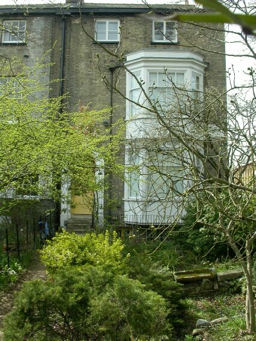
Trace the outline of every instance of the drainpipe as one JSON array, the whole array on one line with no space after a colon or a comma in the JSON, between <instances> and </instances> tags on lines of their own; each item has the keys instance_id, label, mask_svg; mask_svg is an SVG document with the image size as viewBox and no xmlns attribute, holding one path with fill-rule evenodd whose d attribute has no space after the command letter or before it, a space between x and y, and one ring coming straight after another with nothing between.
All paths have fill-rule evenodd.
<instances>
[{"instance_id":1,"label":"drainpipe","mask_svg":"<svg viewBox=\"0 0 256 341\"><path fill-rule=\"evenodd\" d=\"M64 92L64 88L65 68L65 57L66 37L66 17L62 15L61 30L61 49L60 62L59 77L60 81L59 88L59 95L61 98L61 104L59 110L59 112L60 120L63 112L64 99L63 98ZM57 229L58 229L60 225L61 207L61 203L62 202L58 201L55 204L55 224ZM57 183L56 187L57 191L61 192L62 185L61 182L61 178Z\"/></svg>"},{"instance_id":2,"label":"drainpipe","mask_svg":"<svg viewBox=\"0 0 256 341\"><path fill-rule=\"evenodd\" d=\"M60 85L59 96L63 96L64 92L64 86L65 68L65 56L66 38L66 17L64 16L62 17L61 30L61 50L60 69ZM60 115L63 111L63 107L61 104L60 111ZM63 103L63 98L62 100L62 105Z\"/></svg>"},{"instance_id":3,"label":"drainpipe","mask_svg":"<svg viewBox=\"0 0 256 341\"><path fill-rule=\"evenodd\" d=\"M122 65L117 65L109 68L110 74L110 111L109 124L110 130L109 132L110 136L109 141L110 139L110 143L112 143L113 137L113 102L114 88L113 90L114 74L115 70L122 67ZM108 222L111 224L113 220L113 212L111 205L112 205L113 197L113 174L110 170L109 175L109 180L108 199L110 203L108 207Z\"/></svg>"}]
</instances>

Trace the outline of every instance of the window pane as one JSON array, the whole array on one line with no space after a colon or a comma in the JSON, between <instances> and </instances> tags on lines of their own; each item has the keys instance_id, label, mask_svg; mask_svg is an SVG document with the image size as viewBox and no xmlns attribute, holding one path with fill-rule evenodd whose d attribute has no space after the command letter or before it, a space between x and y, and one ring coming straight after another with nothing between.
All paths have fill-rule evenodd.
<instances>
[{"instance_id":1,"label":"window pane","mask_svg":"<svg viewBox=\"0 0 256 341\"><path fill-rule=\"evenodd\" d=\"M175 22L166 22L166 26L165 39L171 41L176 41L176 35Z\"/></svg>"},{"instance_id":2,"label":"window pane","mask_svg":"<svg viewBox=\"0 0 256 341\"><path fill-rule=\"evenodd\" d=\"M154 40L164 40L164 34L163 36L164 30L164 23L162 22L154 22Z\"/></svg>"},{"instance_id":3,"label":"window pane","mask_svg":"<svg viewBox=\"0 0 256 341\"><path fill-rule=\"evenodd\" d=\"M178 164L173 160L170 160L170 157L168 155L164 155L160 153L150 153L148 161L149 162L148 171L148 182L147 180L148 195L151 197L160 198L164 198L171 195L177 195L176 191L177 192L182 193L184 192L184 174L180 168L175 166Z\"/></svg>"},{"instance_id":4,"label":"window pane","mask_svg":"<svg viewBox=\"0 0 256 341\"><path fill-rule=\"evenodd\" d=\"M106 40L106 22L98 22L100 21L96 22L96 40Z\"/></svg>"},{"instance_id":5,"label":"window pane","mask_svg":"<svg viewBox=\"0 0 256 341\"><path fill-rule=\"evenodd\" d=\"M166 73L158 73L158 86L162 87L166 87L168 85L167 82L167 77Z\"/></svg>"},{"instance_id":6,"label":"window pane","mask_svg":"<svg viewBox=\"0 0 256 341\"><path fill-rule=\"evenodd\" d=\"M193 72L192 75L192 89L195 90L200 90L200 77L197 73Z\"/></svg>"},{"instance_id":7,"label":"window pane","mask_svg":"<svg viewBox=\"0 0 256 341\"><path fill-rule=\"evenodd\" d=\"M3 21L4 31L2 35L2 41L5 42L24 42L25 40L25 36L26 22L23 20L18 21L16 20L12 20L8 21Z\"/></svg>"},{"instance_id":8,"label":"window pane","mask_svg":"<svg viewBox=\"0 0 256 341\"><path fill-rule=\"evenodd\" d=\"M108 35L108 40L111 41L118 41L119 40L118 37L118 33L116 32L110 32L109 30Z\"/></svg>"},{"instance_id":9,"label":"window pane","mask_svg":"<svg viewBox=\"0 0 256 341\"><path fill-rule=\"evenodd\" d=\"M118 32L118 22L109 22L109 27L108 25L109 32Z\"/></svg>"},{"instance_id":10,"label":"window pane","mask_svg":"<svg viewBox=\"0 0 256 341\"><path fill-rule=\"evenodd\" d=\"M131 74L130 81L130 85L131 89L135 88L139 88L140 87L138 83L138 82L139 81L141 81L140 76L141 72L140 71L136 71L132 73L134 74L132 76ZM138 81L137 81L137 78L138 80Z\"/></svg>"},{"instance_id":11,"label":"window pane","mask_svg":"<svg viewBox=\"0 0 256 341\"><path fill-rule=\"evenodd\" d=\"M139 169L132 169L129 173L129 178L128 176L129 184L128 182L129 190L129 196L132 197L137 197L139 194L139 184L140 182ZM139 166L140 160L138 153L134 152L130 152L129 159L129 165L134 167Z\"/></svg>"},{"instance_id":12,"label":"window pane","mask_svg":"<svg viewBox=\"0 0 256 341\"><path fill-rule=\"evenodd\" d=\"M149 75L149 80L150 86L155 86L159 85L157 83L157 72L150 72Z\"/></svg>"},{"instance_id":13,"label":"window pane","mask_svg":"<svg viewBox=\"0 0 256 341\"><path fill-rule=\"evenodd\" d=\"M132 115L138 113L138 112L140 108L141 107L135 104L135 103L138 103L140 102L141 90L142 89L134 89L130 91L130 99L135 102L134 104L133 102L132 104L132 102L130 102L130 114Z\"/></svg>"},{"instance_id":14,"label":"window pane","mask_svg":"<svg viewBox=\"0 0 256 341\"><path fill-rule=\"evenodd\" d=\"M20 21L19 24L19 30L21 31L25 31L25 21Z\"/></svg>"},{"instance_id":15,"label":"window pane","mask_svg":"<svg viewBox=\"0 0 256 341\"><path fill-rule=\"evenodd\" d=\"M184 73L176 73L176 85L180 87L184 86Z\"/></svg>"},{"instance_id":16,"label":"window pane","mask_svg":"<svg viewBox=\"0 0 256 341\"><path fill-rule=\"evenodd\" d=\"M129 177L129 196L131 197L135 197L139 196L139 176L137 172L138 171L131 171Z\"/></svg>"},{"instance_id":17,"label":"window pane","mask_svg":"<svg viewBox=\"0 0 256 341\"><path fill-rule=\"evenodd\" d=\"M19 32L16 36L16 40L21 41L19 42L24 42L25 40L25 32Z\"/></svg>"}]
</instances>

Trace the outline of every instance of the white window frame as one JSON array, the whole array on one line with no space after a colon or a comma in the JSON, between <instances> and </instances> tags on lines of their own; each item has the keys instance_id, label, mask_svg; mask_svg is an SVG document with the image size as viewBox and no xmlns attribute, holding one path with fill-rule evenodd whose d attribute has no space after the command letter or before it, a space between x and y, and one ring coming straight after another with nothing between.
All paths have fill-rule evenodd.
<instances>
[{"instance_id":1,"label":"white window frame","mask_svg":"<svg viewBox=\"0 0 256 341\"><path fill-rule=\"evenodd\" d=\"M141 151L137 150L133 150L130 148L126 148L126 173L127 179L128 181L126 182L127 186L126 191L127 189L127 193L126 197L130 199L136 199L141 197L141 187L140 189L141 181ZM133 168L128 170L128 167Z\"/></svg>"},{"instance_id":2,"label":"white window frame","mask_svg":"<svg viewBox=\"0 0 256 341\"><path fill-rule=\"evenodd\" d=\"M148 200L152 200L154 197L158 200L165 199L163 200L174 198L172 197L177 197L177 193L183 193L185 186L185 175L183 170L179 161L174 159L168 155L168 149L164 150L169 146L165 146L162 151L162 153L153 151L149 152L148 150L145 162L147 165L147 174L145 178L147 185L147 189L146 191ZM179 174L182 173L182 175Z\"/></svg>"},{"instance_id":3,"label":"white window frame","mask_svg":"<svg viewBox=\"0 0 256 341\"><path fill-rule=\"evenodd\" d=\"M158 107L161 112L165 112L172 105L176 104L177 98L175 92L179 92L179 88L184 88L188 80L187 69L162 69L164 68L153 69L147 68L147 82L146 80L147 87L147 93L152 102L152 104ZM154 92L160 91L159 90L166 94L161 97L154 100ZM156 74L157 83L150 83L150 78L152 74ZM177 80L179 75L183 75L183 80L180 84ZM161 75L164 75L164 79L160 79Z\"/></svg>"},{"instance_id":4,"label":"white window frame","mask_svg":"<svg viewBox=\"0 0 256 341\"><path fill-rule=\"evenodd\" d=\"M176 29L177 24L175 21L171 21L155 20L152 24L152 40L153 42L162 43L177 43L177 27ZM167 37L167 23L173 23L174 27L174 29L175 39L171 40ZM155 28L155 24L157 23L161 23L163 24L163 28L162 35L163 39L157 39L155 36L156 31Z\"/></svg>"},{"instance_id":5,"label":"white window frame","mask_svg":"<svg viewBox=\"0 0 256 341\"><path fill-rule=\"evenodd\" d=\"M3 26L2 31L2 43L5 44L20 44L25 43L26 39L26 20L4 20L2 23ZM24 24L24 29L21 30L19 26L21 22L22 23ZM16 26L17 30L14 30L15 26L15 23L17 23ZM16 37L18 39L11 39L12 37ZM11 30L7 27L10 25L11 26Z\"/></svg>"},{"instance_id":6,"label":"white window frame","mask_svg":"<svg viewBox=\"0 0 256 341\"><path fill-rule=\"evenodd\" d=\"M95 22L95 40L99 42L111 42L115 43L120 42L120 20L112 19L97 19ZM98 39L97 36L97 23L99 23L100 22L105 22L106 24L106 26L105 39ZM117 23L117 40L109 39L109 25L112 21L113 22Z\"/></svg>"},{"instance_id":7,"label":"white window frame","mask_svg":"<svg viewBox=\"0 0 256 341\"><path fill-rule=\"evenodd\" d=\"M184 88L191 92L201 90L203 95L204 83L204 71L207 65L201 55L191 51L167 49L161 50L152 48L137 51L131 53L126 56L127 60L125 64L127 69L126 74L126 121L127 119L126 131L127 145L125 149L125 166L129 165L128 157L129 153L129 146L132 145L134 150L140 151L141 159L138 178L140 194L138 197L130 196L128 180L124 185L124 220L129 224L168 224L176 218L177 210L180 214L180 197L173 188L181 192L187 188L190 178L190 174L185 173L183 180L182 168L179 164L178 160L170 160L165 164L163 161L163 171L167 176L163 174L163 178L159 180L159 184L165 184L158 194L157 200L155 200L153 192L154 188L150 188L150 170L157 181L157 176L154 175L154 164L151 163L145 149L143 149L144 139L152 139L152 152L154 149L154 139L158 139L158 128L161 133L159 137L163 139L163 145L162 149L167 151L174 146L164 143L162 127L158 123L156 116L148 110L149 104L145 95L148 91L150 85L149 72L185 73L184 78ZM140 75L138 79L142 89L142 93L140 98L140 102L143 106L136 113L136 115L132 116L130 99L131 91L138 86L132 83L133 74ZM170 119L170 124L177 124L180 114ZM193 76L199 76L199 85L196 80ZM125 174L129 180L128 169ZM158 186L156 181L155 191L157 191ZM170 186L169 184L168 174L170 174Z\"/></svg>"}]
</instances>

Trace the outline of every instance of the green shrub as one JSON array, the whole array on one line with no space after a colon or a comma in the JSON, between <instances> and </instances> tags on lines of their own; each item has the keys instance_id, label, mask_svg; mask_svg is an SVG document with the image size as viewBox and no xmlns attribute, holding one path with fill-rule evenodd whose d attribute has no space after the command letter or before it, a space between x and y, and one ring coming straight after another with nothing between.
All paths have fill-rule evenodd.
<instances>
[{"instance_id":1,"label":"green shrub","mask_svg":"<svg viewBox=\"0 0 256 341\"><path fill-rule=\"evenodd\" d=\"M183 244L184 248L192 251L196 255L198 259L204 258L205 260L210 261L220 260L224 258L231 257L234 255L233 252L221 235L217 235L216 230L213 230L202 223L197 222L198 216L198 210L195 202L191 202L186 209L186 214L183 218L183 226L176 230L178 236L177 241ZM203 213L201 214L206 216L208 213L202 209ZM216 219L214 213L211 218L213 221Z\"/></svg>"},{"instance_id":2,"label":"green shrub","mask_svg":"<svg viewBox=\"0 0 256 341\"><path fill-rule=\"evenodd\" d=\"M165 335L170 335L170 329L167 322L167 312L165 300L161 296L150 290L145 290L145 286L138 281L130 279L125 276L116 276L113 286L109 286L107 290L93 300L91 314L91 320L95 323L96 331L101 331L101 337L110 337L110 340L129 340L133 337L140 338L157 337Z\"/></svg>"},{"instance_id":3,"label":"green shrub","mask_svg":"<svg viewBox=\"0 0 256 341\"><path fill-rule=\"evenodd\" d=\"M166 319L168 313L164 299L152 291L145 290L142 284L125 276L115 275L103 271L98 267L88 266L83 272L76 268L60 271L52 277L51 281L44 282L39 280L26 283L16 299L15 306L11 313L7 316L4 322L4 333L6 341L17 340L100 340L111 340L115 339L130 340L130 336L141 338L154 336L159 337L171 332Z\"/></svg>"},{"instance_id":4,"label":"green shrub","mask_svg":"<svg viewBox=\"0 0 256 341\"><path fill-rule=\"evenodd\" d=\"M175 269L179 267L180 263L183 263L182 255L179 251L176 244L171 240L163 241L153 240L151 241L129 242L125 244L124 252L125 254L129 253L130 257L134 257L135 259L140 255L144 255L148 258L149 256L150 261L158 263L171 269Z\"/></svg>"},{"instance_id":5,"label":"green shrub","mask_svg":"<svg viewBox=\"0 0 256 341\"><path fill-rule=\"evenodd\" d=\"M108 232L101 234L89 233L84 235L80 235L63 231L64 232L58 234L50 241L48 241L46 246L41 250L41 259L51 274L57 270L63 269L68 266L73 265L80 266L85 265L102 266L117 272L123 271L124 265L124 259L122 252L124 245L114 232L110 237Z\"/></svg>"},{"instance_id":6,"label":"green shrub","mask_svg":"<svg viewBox=\"0 0 256 341\"><path fill-rule=\"evenodd\" d=\"M141 249L138 253L138 249L130 252L130 256L127 263L128 265L128 272L130 277L139 281L144 284L147 290L152 290L162 296L166 300L169 311L168 318L169 322L174 328L176 332L181 332L181 327L184 323L184 319L186 319L187 306L184 300L184 292L182 286L175 281L173 274L168 267L163 265L163 263L155 261L156 254L153 255Z\"/></svg>"}]
</instances>

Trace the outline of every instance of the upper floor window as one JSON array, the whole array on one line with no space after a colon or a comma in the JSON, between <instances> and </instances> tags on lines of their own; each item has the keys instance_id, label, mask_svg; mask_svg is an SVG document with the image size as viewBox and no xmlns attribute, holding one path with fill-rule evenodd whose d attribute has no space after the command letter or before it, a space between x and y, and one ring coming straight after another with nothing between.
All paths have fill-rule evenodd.
<instances>
[{"instance_id":1,"label":"upper floor window","mask_svg":"<svg viewBox=\"0 0 256 341\"><path fill-rule=\"evenodd\" d=\"M2 36L2 43L24 43L25 41L26 25L26 21L24 20L5 20L7 21L3 21Z\"/></svg>"},{"instance_id":2,"label":"upper floor window","mask_svg":"<svg viewBox=\"0 0 256 341\"><path fill-rule=\"evenodd\" d=\"M155 49L151 50L142 50L128 55L126 64L127 70L126 94L127 98L126 114L126 118L135 122L129 122L129 135L139 134L142 128L138 120L146 118L148 119L157 118L156 114L161 114L167 119L173 121L173 117L179 118L182 113L190 112L196 105L203 102L203 78L205 65L203 62L203 58L195 53L182 50L180 51L158 50Z\"/></svg>"},{"instance_id":3,"label":"upper floor window","mask_svg":"<svg viewBox=\"0 0 256 341\"><path fill-rule=\"evenodd\" d=\"M141 106L139 105L143 103L141 103L142 94L142 90L140 86L140 78L141 72L139 71L133 73L133 75L131 75L129 85L129 97L128 97L130 101L129 104L129 118L133 117L141 111Z\"/></svg>"},{"instance_id":4,"label":"upper floor window","mask_svg":"<svg viewBox=\"0 0 256 341\"><path fill-rule=\"evenodd\" d=\"M100 42L119 42L120 38L120 24L119 20L97 20L95 24L95 39Z\"/></svg>"},{"instance_id":5,"label":"upper floor window","mask_svg":"<svg viewBox=\"0 0 256 341\"><path fill-rule=\"evenodd\" d=\"M149 75L149 95L151 100L153 104L157 106L160 111L168 110L170 105L175 103L176 105L176 100L179 95L181 100L182 94L179 90L184 87L185 81L185 72L180 72L158 71L151 72L150 70Z\"/></svg>"},{"instance_id":6,"label":"upper floor window","mask_svg":"<svg viewBox=\"0 0 256 341\"><path fill-rule=\"evenodd\" d=\"M166 42L164 43L172 42L176 43L177 41L177 35L176 22L172 21L154 21L153 24L153 42Z\"/></svg>"}]
</instances>

